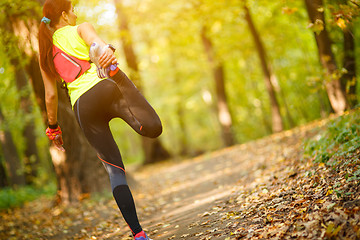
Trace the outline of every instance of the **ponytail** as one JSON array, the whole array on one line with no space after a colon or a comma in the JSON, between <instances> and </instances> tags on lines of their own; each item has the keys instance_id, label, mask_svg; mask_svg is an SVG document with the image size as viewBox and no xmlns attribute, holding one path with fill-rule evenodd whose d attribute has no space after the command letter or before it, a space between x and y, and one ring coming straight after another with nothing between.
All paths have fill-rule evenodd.
<instances>
[{"instance_id":1,"label":"ponytail","mask_svg":"<svg viewBox=\"0 0 360 240\"><path fill-rule=\"evenodd\" d=\"M46 0L46 1L43 7L43 15L44 17L40 23L38 39L39 41L40 63L41 68L46 72L48 76L57 80L60 80L59 74L57 72L54 65L53 58L53 35L55 26L59 21L63 11L68 12L71 7L71 2L68 0Z\"/></svg>"}]
</instances>

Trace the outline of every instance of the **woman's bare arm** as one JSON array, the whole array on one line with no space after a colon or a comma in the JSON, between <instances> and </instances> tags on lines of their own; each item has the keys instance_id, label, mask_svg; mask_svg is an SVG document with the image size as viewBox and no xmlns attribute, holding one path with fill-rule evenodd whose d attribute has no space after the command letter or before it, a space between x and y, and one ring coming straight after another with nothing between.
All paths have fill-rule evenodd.
<instances>
[{"instance_id":1,"label":"woman's bare arm","mask_svg":"<svg viewBox=\"0 0 360 240\"><path fill-rule=\"evenodd\" d=\"M77 29L78 33L88 46L90 46L94 42L98 43L102 47L106 45L106 42L101 39L97 34L94 28L90 23L84 22L84 23L80 24ZM106 67L111 64L116 64L117 60L115 56L113 51L109 48L107 48L99 59L99 63L102 67Z\"/></svg>"},{"instance_id":2,"label":"woman's bare arm","mask_svg":"<svg viewBox=\"0 0 360 240\"><path fill-rule=\"evenodd\" d=\"M58 100L58 96L56 80L49 77L46 73L46 72L41 69L41 72L45 89L45 101L47 114L48 122L49 125L56 125L57 123ZM65 151L65 150L62 145L63 145L62 135L58 135L56 139L53 140L53 142L57 148L61 151Z\"/></svg>"},{"instance_id":3,"label":"woman's bare arm","mask_svg":"<svg viewBox=\"0 0 360 240\"><path fill-rule=\"evenodd\" d=\"M47 112L48 122L50 125L54 125L57 123L57 119L58 99L58 95L57 91L56 80L50 78L46 73L46 72L41 69L41 72L45 89L45 100L46 108Z\"/></svg>"}]
</instances>

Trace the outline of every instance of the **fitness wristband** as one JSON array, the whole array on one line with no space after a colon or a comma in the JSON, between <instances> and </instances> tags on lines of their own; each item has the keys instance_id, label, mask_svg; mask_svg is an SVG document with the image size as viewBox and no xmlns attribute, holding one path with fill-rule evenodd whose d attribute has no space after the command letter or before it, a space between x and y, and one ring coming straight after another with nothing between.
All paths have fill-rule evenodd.
<instances>
[{"instance_id":1,"label":"fitness wristband","mask_svg":"<svg viewBox=\"0 0 360 240\"><path fill-rule=\"evenodd\" d=\"M56 129L58 126L58 122L55 123L57 124L50 125L52 124L48 124L48 127L51 129Z\"/></svg>"},{"instance_id":2,"label":"fitness wristband","mask_svg":"<svg viewBox=\"0 0 360 240\"><path fill-rule=\"evenodd\" d=\"M46 134L50 140L55 140L57 137L58 136L60 135L61 137L62 133L60 126L59 126L55 129L51 129L49 126L46 130Z\"/></svg>"}]
</instances>

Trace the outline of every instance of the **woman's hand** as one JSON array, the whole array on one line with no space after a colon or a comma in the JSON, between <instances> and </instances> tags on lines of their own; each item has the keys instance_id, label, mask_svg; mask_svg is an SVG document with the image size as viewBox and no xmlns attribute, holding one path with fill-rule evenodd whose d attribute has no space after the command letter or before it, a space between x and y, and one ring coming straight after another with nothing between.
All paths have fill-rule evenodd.
<instances>
[{"instance_id":1,"label":"woman's hand","mask_svg":"<svg viewBox=\"0 0 360 240\"><path fill-rule=\"evenodd\" d=\"M102 47L106 46L106 44L97 34L94 28L90 23L85 22L79 25L77 30L79 35L85 42L88 46L92 46L90 45L95 42L99 44ZM105 68L112 64L116 64L117 60L114 54L113 50L108 47L107 47L99 59L99 63L100 67Z\"/></svg>"},{"instance_id":2,"label":"woman's hand","mask_svg":"<svg viewBox=\"0 0 360 240\"><path fill-rule=\"evenodd\" d=\"M116 64L117 62L117 60L113 51L113 50L108 47L106 47L104 52L103 53L100 57L99 59L99 63L101 67L105 68L110 65L112 64Z\"/></svg>"},{"instance_id":3,"label":"woman's hand","mask_svg":"<svg viewBox=\"0 0 360 240\"><path fill-rule=\"evenodd\" d=\"M65 152L65 150L63 146L63 140L61 135L58 135L58 137L57 135L53 141L54 144L57 149L63 152Z\"/></svg>"},{"instance_id":4,"label":"woman's hand","mask_svg":"<svg viewBox=\"0 0 360 240\"><path fill-rule=\"evenodd\" d=\"M65 150L62 145L63 145L62 132L60 126L55 127L57 128L52 128L48 127L46 130L46 134L50 140L54 143L55 147L59 150L65 152Z\"/></svg>"}]
</instances>

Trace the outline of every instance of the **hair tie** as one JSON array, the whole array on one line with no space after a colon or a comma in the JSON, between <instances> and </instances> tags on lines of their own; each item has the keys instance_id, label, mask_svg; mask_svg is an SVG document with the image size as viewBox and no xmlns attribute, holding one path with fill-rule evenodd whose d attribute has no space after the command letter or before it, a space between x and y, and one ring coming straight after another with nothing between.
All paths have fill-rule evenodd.
<instances>
[{"instance_id":1,"label":"hair tie","mask_svg":"<svg viewBox=\"0 0 360 240\"><path fill-rule=\"evenodd\" d=\"M44 24L48 24L52 21L50 19L44 16L41 21L42 22L46 23Z\"/></svg>"}]
</instances>

